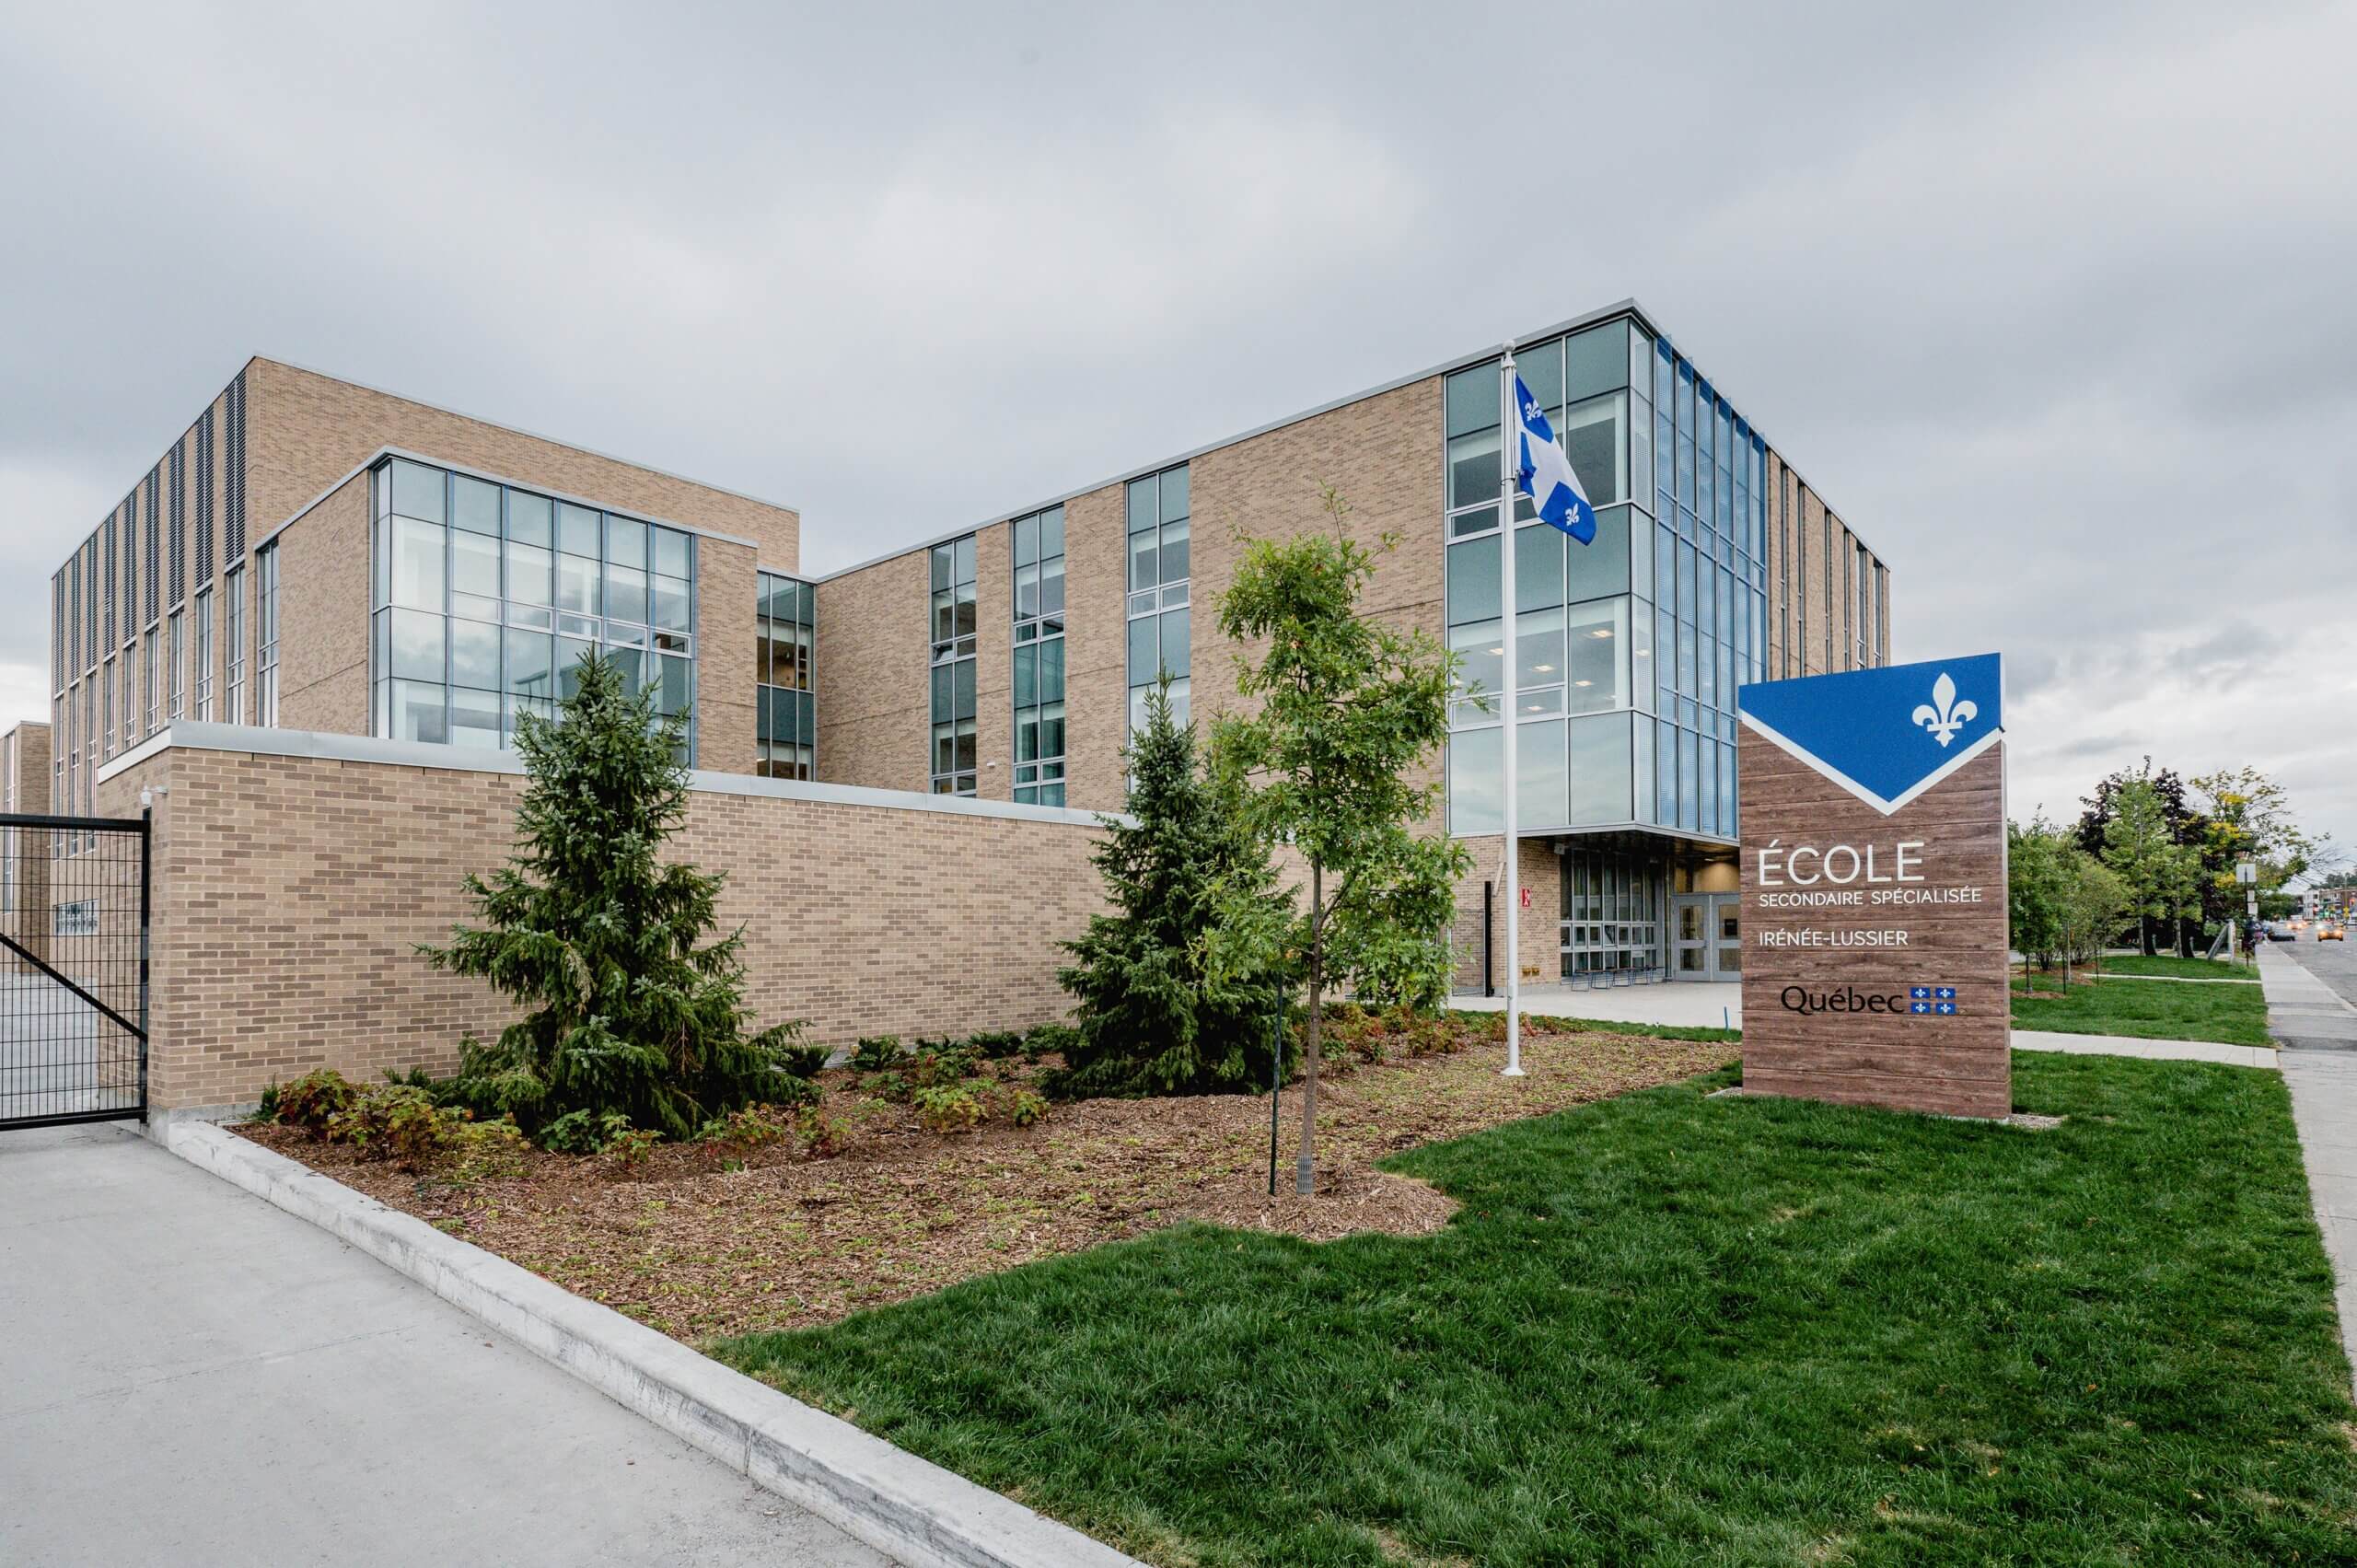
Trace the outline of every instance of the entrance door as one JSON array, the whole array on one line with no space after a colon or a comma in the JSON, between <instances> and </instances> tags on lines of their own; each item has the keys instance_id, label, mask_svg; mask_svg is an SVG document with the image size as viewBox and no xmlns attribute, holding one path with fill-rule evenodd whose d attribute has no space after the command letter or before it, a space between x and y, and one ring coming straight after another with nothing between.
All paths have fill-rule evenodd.
<instances>
[{"instance_id":1,"label":"entrance door","mask_svg":"<svg viewBox=\"0 0 2357 1568\"><path fill-rule=\"evenodd\" d=\"M1740 979L1739 895L1735 893L1674 895L1671 900L1672 932L1670 961L1673 980L1732 981Z\"/></svg>"}]
</instances>

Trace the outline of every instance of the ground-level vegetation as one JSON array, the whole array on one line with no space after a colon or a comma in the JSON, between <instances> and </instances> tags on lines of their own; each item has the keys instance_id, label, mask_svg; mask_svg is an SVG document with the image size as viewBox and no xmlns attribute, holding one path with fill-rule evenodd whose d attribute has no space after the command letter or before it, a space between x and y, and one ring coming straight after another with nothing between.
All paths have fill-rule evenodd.
<instances>
[{"instance_id":1,"label":"ground-level vegetation","mask_svg":"<svg viewBox=\"0 0 2357 1568\"><path fill-rule=\"evenodd\" d=\"M1430 1182L1461 1206L1437 1233L1324 1243L1197 1224L1004 1272L813 1331L751 1335L715 1346L720 1358L1159 1564L1544 1563L1624 1561L1784 1563L2349 1562L2357 1546L2349 1378L2283 1085L2276 1074L2190 1063L2037 1057L2017 1063L2016 1103L2063 1121L2047 1131L1706 1092L1734 1074L1623 1097L1401 1154L1383 1168Z\"/></svg>"},{"instance_id":2,"label":"ground-level vegetation","mask_svg":"<svg viewBox=\"0 0 2357 1568\"><path fill-rule=\"evenodd\" d=\"M902 1301L965 1280L1193 1220L1325 1239L1364 1231L1422 1235L1446 1224L1456 1205L1421 1181L1376 1169L1377 1159L1425 1144L1693 1075L1734 1060L1724 1030L1615 1034L1567 1022L1530 1020L1526 1079L1503 1080L1498 1015L1376 1013L1336 1004L1324 1016L1328 1052L1318 1128L1329 1159L1316 1195L1294 1196L1289 1146L1275 1200L1267 1192L1271 1108L1267 1094L1054 1099L1070 1028L916 1042L865 1040L851 1063L808 1079L809 1099L731 1112L682 1141L624 1131L564 1152L532 1145L505 1123L457 1121L446 1107L433 1134L402 1141L370 1132L386 1112L437 1115L411 1085L362 1089L314 1076L285 1086L272 1108L286 1117L241 1131L366 1192L684 1340L831 1322L861 1307Z\"/></svg>"},{"instance_id":3,"label":"ground-level vegetation","mask_svg":"<svg viewBox=\"0 0 2357 1568\"><path fill-rule=\"evenodd\" d=\"M2061 971L2014 977L2012 1016L2015 1028L2164 1040L2184 1040L2264 1047L2270 1044L2263 988L2255 983L2194 983L2182 979L2114 970L2107 961L2103 979L2096 971L2075 970L2067 985ZM2177 962L2194 969L2224 970L2224 966L2156 958L2144 963Z\"/></svg>"}]
</instances>

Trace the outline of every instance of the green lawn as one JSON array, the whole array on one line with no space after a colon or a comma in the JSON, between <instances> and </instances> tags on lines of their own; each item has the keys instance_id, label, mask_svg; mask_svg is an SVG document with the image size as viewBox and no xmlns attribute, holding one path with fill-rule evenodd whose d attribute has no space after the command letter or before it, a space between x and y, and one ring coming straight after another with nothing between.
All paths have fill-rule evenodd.
<instances>
[{"instance_id":1,"label":"green lawn","mask_svg":"<svg viewBox=\"0 0 2357 1568\"><path fill-rule=\"evenodd\" d=\"M2174 955L2139 956L2107 956L2099 967L2104 973L2211 980L2236 980L2256 982L2258 977L2256 966L2239 962L2189 959Z\"/></svg>"},{"instance_id":2,"label":"green lawn","mask_svg":"<svg viewBox=\"0 0 2357 1568\"><path fill-rule=\"evenodd\" d=\"M2263 988L2254 985L2176 983L2164 980L2116 979L2073 984L2067 993L2060 993L2061 975L2036 974L2026 981L2016 973L2014 980L2013 1021L2016 1028L2210 1041L2260 1046L2270 1045Z\"/></svg>"},{"instance_id":3,"label":"green lawn","mask_svg":"<svg viewBox=\"0 0 2357 1568\"><path fill-rule=\"evenodd\" d=\"M1439 1183L1467 1206L1440 1235L1322 1244L1193 1225L982 1279L817 1331L749 1337L714 1348L723 1359L1157 1563L2157 1563L2346 1562L2357 1555L2357 1461L2329 1270L2312 1220L2282 1080L2257 1070L2107 1057L2017 1061L2018 1106L2070 1119L2047 1132L1790 1101L1703 1098L1705 1083L1643 1093L1396 1156L1390 1167Z\"/></svg>"}]
</instances>

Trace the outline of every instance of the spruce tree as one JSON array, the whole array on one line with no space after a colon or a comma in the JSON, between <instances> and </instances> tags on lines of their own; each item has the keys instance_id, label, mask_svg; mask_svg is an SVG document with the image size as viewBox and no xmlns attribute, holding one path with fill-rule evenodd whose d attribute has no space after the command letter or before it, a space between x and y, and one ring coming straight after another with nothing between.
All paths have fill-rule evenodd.
<instances>
[{"instance_id":1,"label":"spruce tree","mask_svg":"<svg viewBox=\"0 0 2357 1568\"><path fill-rule=\"evenodd\" d=\"M1128 750L1127 822L1112 819L1093 857L1116 912L1092 917L1085 936L1063 945L1076 961L1058 977L1078 1002L1074 1020L1079 1038L1055 1086L1066 1096L1137 1096L1252 1091L1269 1083L1283 975L1264 970L1231 980L1213 973L1206 960L1212 934L1228 902L1256 905L1282 920L1284 905L1265 848L1199 767L1194 726L1178 722L1170 707L1167 679L1146 697L1146 722Z\"/></svg>"},{"instance_id":2,"label":"spruce tree","mask_svg":"<svg viewBox=\"0 0 2357 1568\"><path fill-rule=\"evenodd\" d=\"M799 1095L785 1063L803 1026L793 1022L749 1033L739 929L713 937L722 877L657 854L688 814L683 714L656 720L652 689L630 696L620 668L605 658L584 655L554 721L524 714L516 742L529 777L517 810L516 846L508 864L487 879L470 872L463 881L482 924L458 926L448 946L419 947L435 969L478 977L529 1010L488 1044L468 1038L451 1096L488 1114L512 1113L530 1132L573 1110L625 1113L633 1124L680 1138L731 1109Z\"/></svg>"}]
</instances>

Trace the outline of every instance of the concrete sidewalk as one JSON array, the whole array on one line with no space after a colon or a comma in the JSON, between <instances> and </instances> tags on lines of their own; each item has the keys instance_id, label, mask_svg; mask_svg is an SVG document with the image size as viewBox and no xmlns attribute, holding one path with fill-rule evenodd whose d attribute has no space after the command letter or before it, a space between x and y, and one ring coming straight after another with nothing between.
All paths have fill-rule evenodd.
<instances>
[{"instance_id":1,"label":"concrete sidewalk","mask_svg":"<svg viewBox=\"0 0 2357 1568\"><path fill-rule=\"evenodd\" d=\"M421 1562L886 1565L888 1559L726 1469L327 1233L211 1177L122 1126L0 1133L0 1562L61 1564L128 1562L402 1564Z\"/></svg>"},{"instance_id":2,"label":"concrete sidewalk","mask_svg":"<svg viewBox=\"0 0 2357 1568\"><path fill-rule=\"evenodd\" d=\"M2293 957L2264 942L2258 954L2269 1008L2269 1028L2278 1040L2283 1074L2292 1098L2315 1214L2334 1267L2342 1341L2353 1365L2357 1365L2357 1010Z\"/></svg>"}]
</instances>

